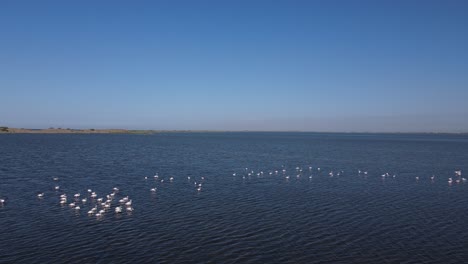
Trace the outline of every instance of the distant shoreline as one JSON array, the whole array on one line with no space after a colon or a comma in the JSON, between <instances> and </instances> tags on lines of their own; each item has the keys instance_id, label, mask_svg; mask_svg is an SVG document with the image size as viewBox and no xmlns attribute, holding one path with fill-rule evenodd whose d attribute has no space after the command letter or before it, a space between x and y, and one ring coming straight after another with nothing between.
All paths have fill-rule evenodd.
<instances>
[{"instance_id":1,"label":"distant shoreline","mask_svg":"<svg viewBox=\"0 0 468 264\"><path fill-rule=\"evenodd\" d=\"M61 128L33 129L31 128L20 128L0 127L0 134L145 134L168 133L192 133L213 132L231 132L229 131L201 130L142 130L120 129L83 129Z\"/></svg>"},{"instance_id":2,"label":"distant shoreline","mask_svg":"<svg viewBox=\"0 0 468 264\"><path fill-rule=\"evenodd\" d=\"M140 134L151 133L156 133L156 131L150 130L137 130L115 129L82 129L60 128L37 129L19 128L10 128L0 127L0 134L137 134L142 133Z\"/></svg>"},{"instance_id":3,"label":"distant shoreline","mask_svg":"<svg viewBox=\"0 0 468 264\"><path fill-rule=\"evenodd\" d=\"M169 133L234 133L305 133L316 133L339 134L436 134L459 135L468 135L468 132L348 132L304 131L267 131L245 130L234 131L226 130L225 131L221 130L141 130L119 129L83 129L61 128L34 129L28 128L18 128L0 127L0 134L146 134Z\"/></svg>"}]
</instances>

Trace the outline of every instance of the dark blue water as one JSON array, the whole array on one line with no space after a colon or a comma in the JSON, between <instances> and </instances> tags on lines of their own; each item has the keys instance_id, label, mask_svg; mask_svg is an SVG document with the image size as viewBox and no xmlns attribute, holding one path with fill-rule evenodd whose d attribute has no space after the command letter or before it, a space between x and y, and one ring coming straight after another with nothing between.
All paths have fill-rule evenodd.
<instances>
[{"instance_id":1,"label":"dark blue water","mask_svg":"<svg viewBox=\"0 0 468 264\"><path fill-rule=\"evenodd\" d=\"M468 135L430 135L275 133L174 133L150 135L0 135L0 197L8 198L0 208L0 263L400 263L463 263L468 261L468 185L454 175L454 170L468 171ZM109 210L100 217L86 213L97 204L86 192L89 187L102 198L111 193L114 187L119 188ZM69 204L77 192L89 200L85 203L79 202L80 211L58 203L60 194L67 193ZM126 195L132 200L134 211L117 214L113 210ZM37 198L37 192L44 192L44 198ZM453 184L448 183L448 177L453 177ZM53 190L56 185L61 186L59 191ZM154 194L150 188L158 188Z\"/></svg>"}]
</instances>

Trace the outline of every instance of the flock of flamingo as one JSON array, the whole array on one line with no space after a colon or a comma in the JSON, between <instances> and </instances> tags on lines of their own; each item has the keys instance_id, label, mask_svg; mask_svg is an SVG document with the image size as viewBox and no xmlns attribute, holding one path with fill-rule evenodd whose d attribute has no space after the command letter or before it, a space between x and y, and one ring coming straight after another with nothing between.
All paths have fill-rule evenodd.
<instances>
[{"instance_id":1,"label":"flock of flamingo","mask_svg":"<svg viewBox=\"0 0 468 264\"><path fill-rule=\"evenodd\" d=\"M468 180L462 176L462 170L454 170L455 177L449 177L447 181L448 184L465 182ZM242 177L244 180L247 177L255 176L260 177L266 174L262 171L256 173L252 170L245 168L245 173ZM277 175L281 174L286 180L290 180L290 173L286 173L286 169L279 170L281 171L275 170L269 171L267 175ZM329 177L339 176L345 172L342 170L336 172L332 170L327 173ZM296 178L300 178L304 176L303 172L303 168L300 167L296 167ZM381 175L382 179L389 178L396 178L396 174L391 174L387 172ZM362 175L366 178L368 174L368 171L358 170L358 175ZM436 179L435 174L429 177L432 182ZM313 167L309 166L308 169L310 173L312 173ZM420 180L420 176L416 176L414 180L418 181ZM316 168L318 172L322 171L320 167ZM309 179L312 179L313 175L309 175ZM238 173L233 173L234 178Z\"/></svg>"},{"instance_id":2,"label":"flock of flamingo","mask_svg":"<svg viewBox=\"0 0 468 264\"><path fill-rule=\"evenodd\" d=\"M73 194L71 198L61 190L60 186L55 185L54 189L59 199L60 206L67 206L77 212L83 209L87 206L89 209L87 215L99 218L112 211L116 214L121 214L125 212L130 213L134 211L133 203L129 196L120 194L119 188L115 187L107 194L99 197L97 193L89 188L83 196L80 192ZM296 167L295 170L287 171L283 165L281 170L269 170L268 172L251 170L247 168L238 174L236 172L231 175L234 177L240 176L244 179L254 176L261 177L265 175L283 177L285 180L289 180L291 174L295 174L297 179L305 176L312 180L312 174L322 172L319 167L314 169L310 166L305 170L300 167ZM454 176L447 179L448 184L467 182L466 178L462 177L462 170L454 170ZM205 177L201 177L197 181L188 176L186 180L195 188L197 192L201 192ZM154 180L154 186L158 183L164 183L166 180L157 173L152 177ZM331 171L327 172L328 177L340 176L345 172L341 170L339 171ZM387 172L381 175L382 179L389 178L396 178L396 174L391 174ZM357 174L367 177L369 171L358 170ZM0 206L4 206L8 199L5 197L0 198ZM45 192L38 192L37 197L42 200L45 196ZM157 193L157 188L152 186L148 191L152 193ZM172 176L167 179L171 183L175 180ZM430 181L435 181L435 175L429 177ZM60 179L56 177L52 179L57 183ZM415 180L419 181L420 177L416 175ZM147 176L143 178L147 181L150 177Z\"/></svg>"},{"instance_id":3,"label":"flock of flamingo","mask_svg":"<svg viewBox=\"0 0 468 264\"><path fill-rule=\"evenodd\" d=\"M87 213L90 216L94 216L101 219L105 214L113 211L116 214L121 214L125 212L129 214L134 211L133 202L128 195L121 195L119 187L113 187L112 191L107 194L100 196L93 190L88 188L84 195L80 192L74 194L70 196L63 191L59 185L55 184L54 190L59 199L59 205L65 207L67 206L76 212L79 212L87 207L89 209ZM206 177L201 177L199 181L194 181L193 184L197 192L201 192L202 188L202 184ZM165 180L156 173L153 177L156 183L164 183ZM43 191L36 193L37 199L44 199L46 195ZM4 206L8 198L4 197L0 199L0 206ZM149 189L150 193L156 193L157 189L158 188L154 187ZM53 181L57 183L59 182L59 178L54 176ZM172 176L167 180L172 183L175 179ZM148 180L147 175L144 180ZM192 177L188 177L189 182Z\"/></svg>"},{"instance_id":4,"label":"flock of flamingo","mask_svg":"<svg viewBox=\"0 0 468 264\"><path fill-rule=\"evenodd\" d=\"M97 193L91 189L87 189L86 193L87 194L83 195L79 192L74 194L68 203L69 197L66 193L61 193L59 196L59 204L62 206L67 206L74 210L78 212L82 209L84 209L86 205L90 205L90 210L86 213L90 216L95 216L99 218L103 216L113 208L114 212L118 214L125 212L131 213L134 209L132 205L132 199L129 198L129 196L122 196L119 198L116 197L119 195L120 188L114 187L111 192L102 197L98 197ZM39 192L36 196L41 199L45 196L44 192ZM56 185L54 188L57 192L61 191L60 186ZM52 179L57 182L60 178L56 177Z\"/></svg>"}]
</instances>

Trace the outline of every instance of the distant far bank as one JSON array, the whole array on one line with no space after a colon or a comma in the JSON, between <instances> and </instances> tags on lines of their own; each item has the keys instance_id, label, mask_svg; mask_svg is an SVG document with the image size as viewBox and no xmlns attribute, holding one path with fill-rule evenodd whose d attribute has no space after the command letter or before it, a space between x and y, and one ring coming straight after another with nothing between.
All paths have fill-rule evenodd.
<instances>
[{"instance_id":1,"label":"distant far bank","mask_svg":"<svg viewBox=\"0 0 468 264\"><path fill-rule=\"evenodd\" d=\"M205 132L229 132L227 131L201 130L143 130L121 129L83 129L61 128L33 129L29 128L13 128L2 126L0 126L0 134L145 134L168 133L172 133Z\"/></svg>"},{"instance_id":2,"label":"distant far bank","mask_svg":"<svg viewBox=\"0 0 468 264\"><path fill-rule=\"evenodd\" d=\"M151 134L160 132L164 131L148 130L138 130L116 129L82 129L60 128L34 129L22 128L18 128L0 127L0 134L20 134L18 133L33 134Z\"/></svg>"},{"instance_id":3,"label":"distant far bank","mask_svg":"<svg viewBox=\"0 0 468 264\"><path fill-rule=\"evenodd\" d=\"M323 131L272 131L238 130L148 130L116 129L83 129L61 128L34 129L28 128L13 128L2 126L0 126L0 134L145 134L168 133L201 133L205 132L218 133L234 132L239 133L245 132L249 133L253 133L257 132L262 133L312 133L343 134L445 134L464 135L468 135L468 132L368 132L364 131L360 132L345 132Z\"/></svg>"}]
</instances>

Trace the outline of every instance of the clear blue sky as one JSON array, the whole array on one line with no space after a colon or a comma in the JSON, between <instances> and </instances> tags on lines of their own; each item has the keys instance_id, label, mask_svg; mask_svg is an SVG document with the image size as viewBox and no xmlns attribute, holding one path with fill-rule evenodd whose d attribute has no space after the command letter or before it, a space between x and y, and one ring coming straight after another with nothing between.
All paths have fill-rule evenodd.
<instances>
[{"instance_id":1,"label":"clear blue sky","mask_svg":"<svg viewBox=\"0 0 468 264\"><path fill-rule=\"evenodd\" d=\"M159 129L277 130L328 131L416 131L453 132L468 131L468 1L295 1L291 0L263 1L39 1L2 0L0 7L0 125L40 128L45 127Z\"/></svg>"}]
</instances>

